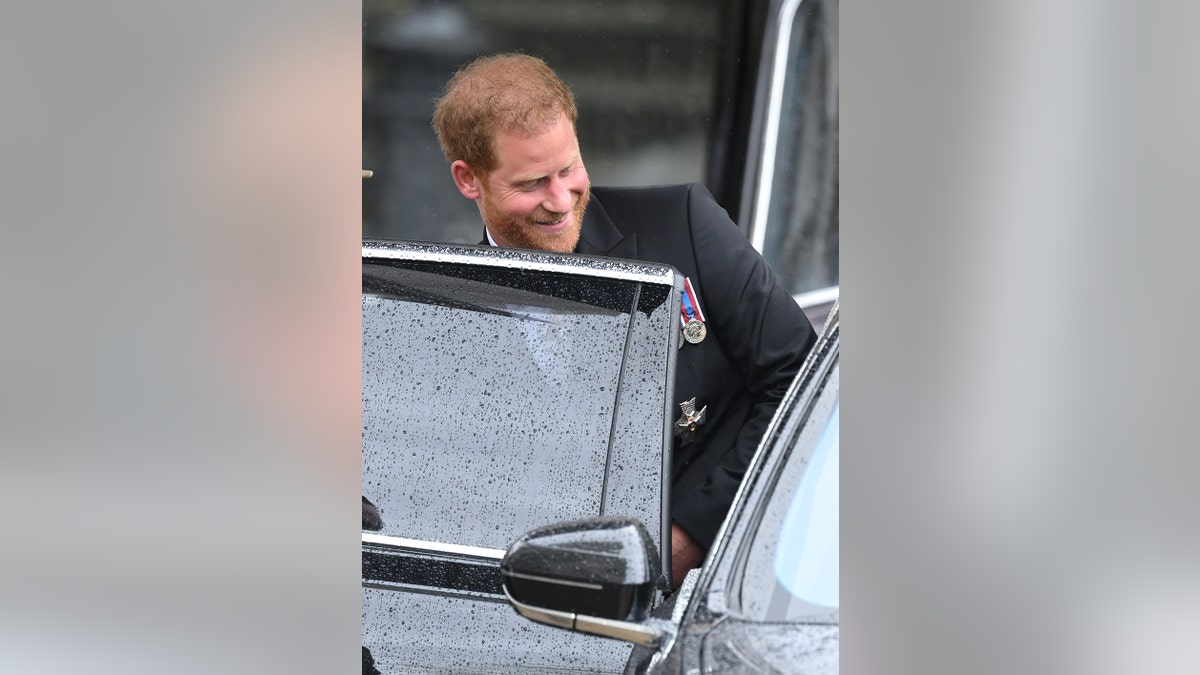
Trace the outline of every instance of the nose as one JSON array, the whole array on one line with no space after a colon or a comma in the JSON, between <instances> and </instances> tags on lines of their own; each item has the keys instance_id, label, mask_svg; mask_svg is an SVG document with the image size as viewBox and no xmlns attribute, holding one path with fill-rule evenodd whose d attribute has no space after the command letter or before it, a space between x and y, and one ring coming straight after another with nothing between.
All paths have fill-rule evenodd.
<instances>
[{"instance_id":1,"label":"nose","mask_svg":"<svg viewBox=\"0 0 1200 675\"><path fill-rule=\"evenodd\" d=\"M571 193L564 181L555 176L549 183L548 188L542 207L549 212L561 214L569 211L572 204Z\"/></svg>"}]
</instances>

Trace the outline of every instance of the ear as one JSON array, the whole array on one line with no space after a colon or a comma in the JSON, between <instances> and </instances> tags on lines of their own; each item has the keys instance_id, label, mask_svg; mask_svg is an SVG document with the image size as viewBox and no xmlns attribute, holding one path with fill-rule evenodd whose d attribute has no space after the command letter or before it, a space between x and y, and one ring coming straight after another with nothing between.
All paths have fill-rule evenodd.
<instances>
[{"instance_id":1,"label":"ear","mask_svg":"<svg viewBox=\"0 0 1200 675\"><path fill-rule=\"evenodd\" d=\"M451 165L451 172L455 183L461 194L469 200L478 200L482 194L482 182L485 177L477 173L463 160L456 160Z\"/></svg>"}]
</instances>

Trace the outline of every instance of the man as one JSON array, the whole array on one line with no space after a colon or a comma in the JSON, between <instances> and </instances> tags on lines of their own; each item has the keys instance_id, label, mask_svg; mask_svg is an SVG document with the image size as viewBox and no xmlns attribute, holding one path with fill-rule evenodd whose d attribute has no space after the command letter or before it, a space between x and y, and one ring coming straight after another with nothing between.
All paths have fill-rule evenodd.
<instances>
[{"instance_id":1,"label":"man","mask_svg":"<svg viewBox=\"0 0 1200 675\"><path fill-rule=\"evenodd\" d=\"M591 188L576 137L577 108L570 90L541 59L519 54L502 54L476 60L453 75L435 109L434 127L459 191L478 206L491 245L610 256L671 264L687 278L681 317L684 328L676 370L675 396L683 413L676 425L670 498L672 582L677 587L688 569L698 566L711 545L769 420L817 336L806 318L766 264L704 187L695 185L623 189Z\"/></svg>"}]
</instances>

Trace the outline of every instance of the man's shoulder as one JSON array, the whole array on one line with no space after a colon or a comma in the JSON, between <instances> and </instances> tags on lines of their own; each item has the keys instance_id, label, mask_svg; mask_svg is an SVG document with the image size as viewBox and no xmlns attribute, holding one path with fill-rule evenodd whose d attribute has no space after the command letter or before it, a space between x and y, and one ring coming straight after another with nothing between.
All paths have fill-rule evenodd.
<instances>
[{"instance_id":1,"label":"man's shoulder","mask_svg":"<svg viewBox=\"0 0 1200 675\"><path fill-rule=\"evenodd\" d=\"M611 223L623 236L639 236L639 247L659 245L669 250L689 245L697 228L706 231L723 227L736 228L705 186L699 183L635 187L621 187L599 186L591 188L592 198L588 211L593 211L593 223Z\"/></svg>"},{"instance_id":2,"label":"man's shoulder","mask_svg":"<svg viewBox=\"0 0 1200 675\"><path fill-rule=\"evenodd\" d=\"M685 197L695 189L706 190L700 183L683 183L679 184L644 186L591 186L591 195L602 202L626 200L651 200L674 199Z\"/></svg>"},{"instance_id":3,"label":"man's shoulder","mask_svg":"<svg viewBox=\"0 0 1200 675\"><path fill-rule=\"evenodd\" d=\"M711 193L700 183L630 187L597 186L591 188L592 199L622 230L637 229L644 227L661 227L674 223L685 224L694 204L712 201Z\"/></svg>"}]
</instances>

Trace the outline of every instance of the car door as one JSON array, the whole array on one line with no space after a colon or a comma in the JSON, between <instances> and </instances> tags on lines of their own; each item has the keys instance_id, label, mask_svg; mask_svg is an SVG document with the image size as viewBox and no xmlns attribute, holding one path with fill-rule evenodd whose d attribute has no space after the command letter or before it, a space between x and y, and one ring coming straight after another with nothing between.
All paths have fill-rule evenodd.
<instances>
[{"instance_id":1,"label":"car door","mask_svg":"<svg viewBox=\"0 0 1200 675\"><path fill-rule=\"evenodd\" d=\"M505 590L516 611L535 622L636 644L625 672L645 674L799 672L836 673L839 666L839 597L840 318L836 301L822 334L783 399L754 456L731 508L702 567L688 573L678 591L656 608L646 588L660 568L648 531L634 519L590 519L540 527L525 534L510 547L500 566Z\"/></svg>"},{"instance_id":2,"label":"car door","mask_svg":"<svg viewBox=\"0 0 1200 675\"><path fill-rule=\"evenodd\" d=\"M662 484L670 459L669 410L678 337L679 274L668 266L485 247L364 241L362 307L362 491L380 515L380 529L362 531L363 641L381 672L440 670L487 672L542 669L620 670L630 651L625 645L530 624L506 606L497 565L507 545L528 529L551 522L604 515L636 516L648 525L664 558L666 494Z\"/></svg>"},{"instance_id":3,"label":"car door","mask_svg":"<svg viewBox=\"0 0 1200 675\"><path fill-rule=\"evenodd\" d=\"M681 616L672 652L656 660L647 649L635 653L630 671L656 674L676 672L838 673L840 654L840 532L839 528L840 422L840 309L835 301L820 339L785 397L746 475L746 481L723 526L705 567L691 578Z\"/></svg>"}]
</instances>

